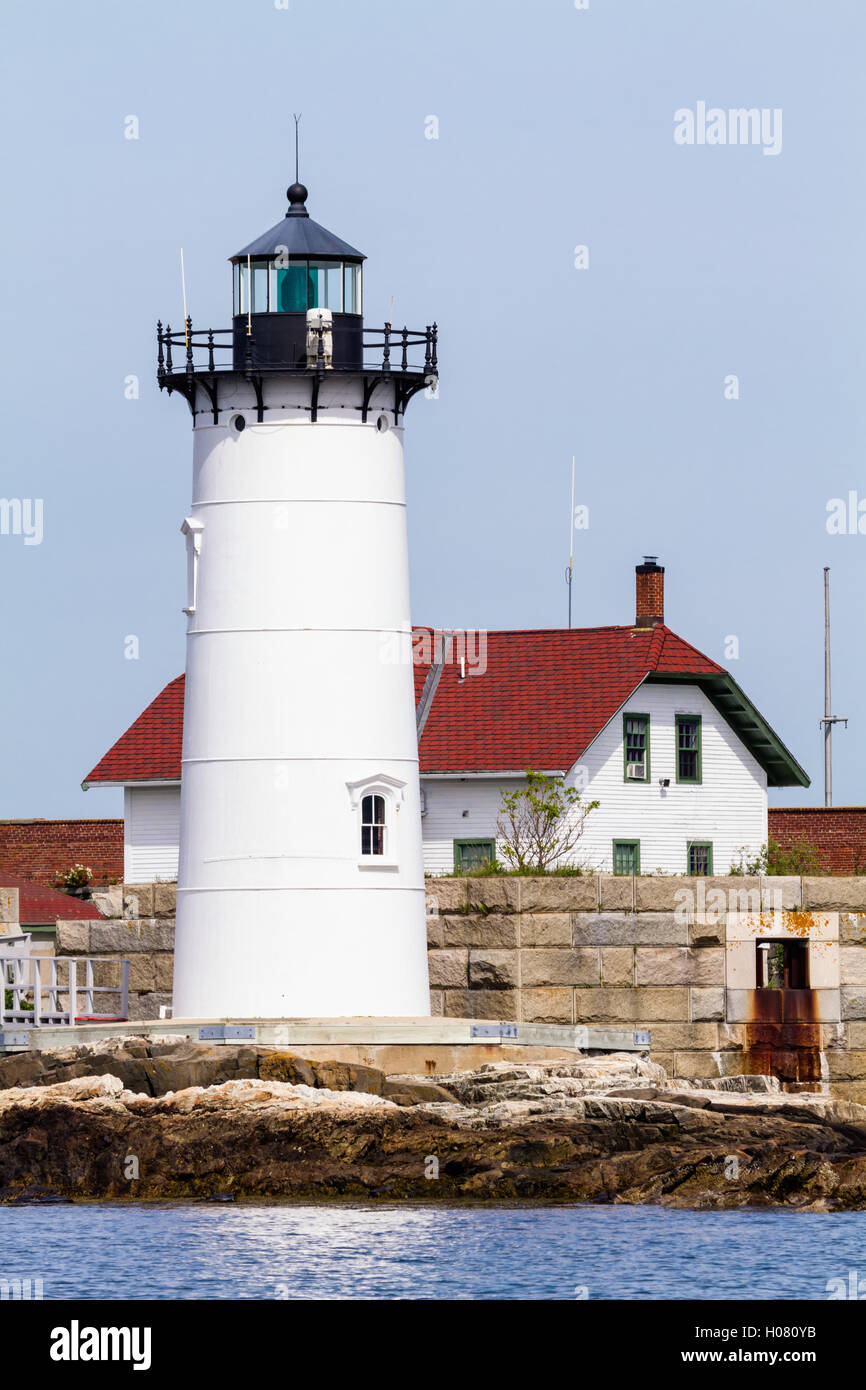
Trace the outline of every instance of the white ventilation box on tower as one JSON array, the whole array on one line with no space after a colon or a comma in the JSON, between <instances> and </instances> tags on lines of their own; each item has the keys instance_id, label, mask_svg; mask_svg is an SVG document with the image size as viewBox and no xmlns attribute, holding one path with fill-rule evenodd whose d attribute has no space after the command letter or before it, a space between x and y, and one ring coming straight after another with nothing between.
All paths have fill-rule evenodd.
<instances>
[{"instance_id":1,"label":"white ventilation box on tower","mask_svg":"<svg viewBox=\"0 0 866 1390\"><path fill-rule=\"evenodd\" d=\"M325 368L330 369L333 363L333 319L332 310L325 308L307 309L307 367L316 367L319 361L318 352L320 335L322 340L322 352Z\"/></svg>"}]
</instances>

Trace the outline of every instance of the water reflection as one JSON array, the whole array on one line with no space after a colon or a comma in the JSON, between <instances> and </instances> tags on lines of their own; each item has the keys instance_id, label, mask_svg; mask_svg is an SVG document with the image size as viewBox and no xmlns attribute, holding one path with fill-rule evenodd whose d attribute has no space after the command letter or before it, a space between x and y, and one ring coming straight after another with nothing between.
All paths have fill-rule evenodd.
<instances>
[{"instance_id":1,"label":"water reflection","mask_svg":"<svg viewBox=\"0 0 866 1390\"><path fill-rule=\"evenodd\" d=\"M252 1299L660 1299L825 1299L828 1281L863 1267L866 1213L813 1214L778 1211L687 1212L645 1207L485 1207L304 1205L187 1205L103 1206L3 1209L4 1249L2 1277L43 1277L45 1298ZM76 1250L75 1268L69 1268L68 1249Z\"/></svg>"}]
</instances>

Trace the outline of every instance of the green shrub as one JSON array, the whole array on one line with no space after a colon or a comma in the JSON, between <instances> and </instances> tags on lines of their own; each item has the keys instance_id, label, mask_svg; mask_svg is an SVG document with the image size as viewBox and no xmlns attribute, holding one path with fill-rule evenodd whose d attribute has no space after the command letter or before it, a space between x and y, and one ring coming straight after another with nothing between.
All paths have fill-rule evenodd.
<instances>
[{"instance_id":1,"label":"green shrub","mask_svg":"<svg viewBox=\"0 0 866 1390\"><path fill-rule=\"evenodd\" d=\"M785 847L771 836L757 853L750 855L746 847L739 847L737 860L732 863L729 871L731 875L800 876L816 876L821 874L820 854L816 846L801 835L792 845Z\"/></svg>"}]
</instances>

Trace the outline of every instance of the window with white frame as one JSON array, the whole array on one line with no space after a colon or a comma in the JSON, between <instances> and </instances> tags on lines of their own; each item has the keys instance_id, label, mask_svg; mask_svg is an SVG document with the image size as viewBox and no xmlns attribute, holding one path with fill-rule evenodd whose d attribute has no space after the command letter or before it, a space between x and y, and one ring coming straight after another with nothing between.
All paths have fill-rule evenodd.
<instances>
[{"instance_id":1,"label":"window with white frame","mask_svg":"<svg viewBox=\"0 0 866 1390\"><path fill-rule=\"evenodd\" d=\"M369 793L361 798L361 856L385 856L387 827L386 818L386 799L384 795L376 793Z\"/></svg>"},{"instance_id":2,"label":"window with white frame","mask_svg":"<svg viewBox=\"0 0 866 1390\"><path fill-rule=\"evenodd\" d=\"M383 772L378 772L355 782L346 783L355 822L353 834L360 868L396 868L399 855L398 815L404 798L406 783Z\"/></svg>"}]
</instances>

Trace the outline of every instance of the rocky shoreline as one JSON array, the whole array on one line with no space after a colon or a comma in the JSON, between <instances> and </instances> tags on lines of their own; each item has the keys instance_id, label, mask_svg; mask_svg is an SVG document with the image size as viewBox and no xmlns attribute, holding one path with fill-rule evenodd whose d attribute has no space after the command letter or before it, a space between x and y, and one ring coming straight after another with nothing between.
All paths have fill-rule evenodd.
<instances>
[{"instance_id":1,"label":"rocky shoreline","mask_svg":"<svg viewBox=\"0 0 866 1390\"><path fill-rule=\"evenodd\" d=\"M0 1201L213 1198L460 1200L652 1203L689 1208L776 1206L813 1210L866 1209L866 1107L818 1094L784 1094L772 1079L747 1076L695 1083L667 1077L659 1066L633 1054L575 1057L559 1062L501 1063L442 1077L386 1077L374 1068L339 1062L315 1062L267 1048L126 1042L106 1046L10 1055L0 1064Z\"/></svg>"}]
</instances>

